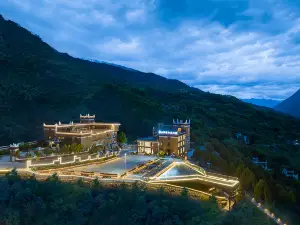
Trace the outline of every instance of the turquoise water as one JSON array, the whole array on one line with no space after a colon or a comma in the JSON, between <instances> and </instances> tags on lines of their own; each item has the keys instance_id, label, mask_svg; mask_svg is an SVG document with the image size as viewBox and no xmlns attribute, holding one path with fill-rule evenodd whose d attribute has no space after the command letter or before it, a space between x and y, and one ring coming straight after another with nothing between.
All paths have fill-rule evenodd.
<instances>
[{"instance_id":1,"label":"turquoise water","mask_svg":"<svg viewBox=\"0 0 300 225\"><path fill-rule=\"evenodd\" d=\"M158 177L163 178L175 176L179 176L192 175L202 175L189 167L183 164L179 164L165 172L161 175Z\"/></svg>"}]
</instances>

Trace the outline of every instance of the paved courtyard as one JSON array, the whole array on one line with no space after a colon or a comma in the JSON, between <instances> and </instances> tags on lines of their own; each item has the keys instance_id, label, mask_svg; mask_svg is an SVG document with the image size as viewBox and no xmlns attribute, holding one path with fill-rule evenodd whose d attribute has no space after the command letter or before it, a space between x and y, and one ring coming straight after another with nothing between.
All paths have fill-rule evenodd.
<instances>
[{"instance_id":1,"label":"paved courtyard","mask_svg":"<svg viewBox=\"0 0 300 225\"><path fill-rule=\"evenodd\" d=\"M145 163L147 161L155 159L157 157L152 156L132 155L122 155L119 159L113 160L113 161L97 165L93 165L78 167L74 170L77 171L85 171L94 172L109 173L116 174L120 175L133 168L139 164ZM126 161L125 159L126 156Z\"/></svg>"}]
</instances>

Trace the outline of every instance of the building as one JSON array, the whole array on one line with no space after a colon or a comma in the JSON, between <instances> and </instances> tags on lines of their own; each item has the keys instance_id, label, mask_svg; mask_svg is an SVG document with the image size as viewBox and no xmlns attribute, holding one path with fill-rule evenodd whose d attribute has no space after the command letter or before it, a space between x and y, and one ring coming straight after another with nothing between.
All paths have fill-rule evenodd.
<instances>
[{"instance_id":1,"label":"building","mask_svg":"<svg viewBox=\"0 0 300 225\"><path fill-rule=\"evenodd\" d=\"M173 118L173 126L176 128L180 128L181 132L184 132L186 134L185 149L187 151L191 150L190 149L190 129L191 121L189 120L184 120L186 121L180 120L174 120Z\"/></svg>"},{"instance_id":2,"label":"building","mask_svg":"<svg viewBox=\"0 0 300 225\"><path fill-rule=\"evenodd\" d=\"M80 123L75 123L74 124L72 120L69 124L63 124L60 122L53 125L43 125L45 139L51 143L61 143L62 145L75 143L82 144L85 149L90 147L93 145L103 145L107 149L112 149L117 148L117 143L116 139L117 137L117 133L119 129L120 123L107 123L95 122L95 115L88 115L80 115Z\"/></svg>"},{"instance_id":3,"label":"building","mask_svg":"<svg viewBox=\"0 0 300 225\"><path fill-rule=\"evenodd\" d=\"M283 174L288 177L292 177L296 179L297 181L299 178L298 173L297 173L293 170L289 170L285 168L283 168L282 173Z\"/></svg>"},{"instance_id":4,"label":"building","mask_svg":"<svg viewBox=\"0 0 300 225\"><path fill-rule=\"evenodd\" d=\"M260 165L263 169L268 171L269 170L271 169L268 169L267 165L267 161L259 161L258 157L253 157L252 159L252 163L256 165Z\"/></svg>"},{"instance_id":5,"label":"building","mask_svg":"<svg viewBox=\"0 0 300 225\"><path fill-rule=\"evenodd\" d=\"M159 142L157 138L155 137L148 137L146 138L141 138L137 140L137 152L140 153L153 154L157 154L159 150Z\"/></svg>"},{"instance_id":6,"label":"building","mask_svg":"<svg viewBox=\"0 0 300 225\"><path fill-rule=\"evenodd\" d=\"M169 126L165 125L161 126L159 131L158 132L159 147L159 151L163 151L165 154L169 155L174 154L180 156L185 156L186 152L187 152L186 145L186 139L187 135L181 128L177 128L173 126Z\"/></svg>"}]
</instances>

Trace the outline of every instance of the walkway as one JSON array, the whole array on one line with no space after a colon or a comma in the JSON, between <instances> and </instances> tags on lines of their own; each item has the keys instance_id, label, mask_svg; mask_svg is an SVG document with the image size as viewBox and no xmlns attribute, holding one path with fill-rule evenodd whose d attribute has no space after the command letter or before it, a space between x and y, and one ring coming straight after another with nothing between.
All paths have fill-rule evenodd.
<instances>
[{"instance_id":1,"label":"walkway","mask_svg":"<svg viewBox=\"0 0 300 225\"><path fill-rule=\"evenodd\" d=\"M260 204L262 203L257 203L253 197L251 200L251 201L256 207L270 218L274 220L277 224L282 225L287 225L283 222L282 222L280 218L275 218L277 217L273 214L275 213L270 212L267 208L262 208L264 207ZM247 196L248 198L250 197L248 196Z\"/></svg>"}]
</instances>

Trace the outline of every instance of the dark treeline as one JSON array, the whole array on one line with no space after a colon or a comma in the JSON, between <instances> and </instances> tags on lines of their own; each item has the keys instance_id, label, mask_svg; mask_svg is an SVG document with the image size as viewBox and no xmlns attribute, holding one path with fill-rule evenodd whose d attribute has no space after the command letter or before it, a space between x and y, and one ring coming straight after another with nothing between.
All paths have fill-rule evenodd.
<instances>
[{"instance_id":1,"label":"dark treeline","mask_svg":"<svg viewBox=\"0 0 300 225\"><path fill-rule=\"evenodd\" d=\"M47 179L47 181L41 182L37 181L34 176L26 180L21 179L15 170L0 178L0 225L23 225L46 224L64 225L68 224L77 225L93 225L91 224L104 225L169 225L201 225L227 225L254 224L250 222L255 220L255 224L268 224L266 217L261 212L245 203L240 204L240 206L231 212L224 212L219 209L215 199L201 202L189 199L188 194L184 190L181 196L175 197L169 196L163 189L156 192L147 191L144 186L136 183L129 186L124 183L117 188L106 188L96 179L90 184L86 184L80 179L74 184L60 182L59 178L54 174ZM246 218L247 215L251 215L251 218Z\"/></svg>"},{"instance_id":2,"label":"dark treeline","mask_svg":"<svg viewBox=\"0 0 300 225\"><path fill-rule=\"evenodd\" d=\"M284 210L281 212L285 219L290 221L292 216L292 221L296 221L298 219L300 202L300 182L294 179L285 177L281 172L282 163L278 162L275 160L269 160L268 167L272 169L268 172L258 165L254 165L251 160L253 156L257 156L257 150L254 146L237 144L235 140L231 139L225 139L223 142L213 138L208 140L205 146L206 151L195 150L194 159L204 166L206 162L210 162L213 170L233 176L238 177L240 182L240 194L236 197L239 200L244 198L245 193L252 197L252 196L259 202L265 203L266 206L276 211Z\"/></svg>"}]
</instances>

